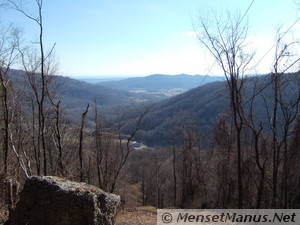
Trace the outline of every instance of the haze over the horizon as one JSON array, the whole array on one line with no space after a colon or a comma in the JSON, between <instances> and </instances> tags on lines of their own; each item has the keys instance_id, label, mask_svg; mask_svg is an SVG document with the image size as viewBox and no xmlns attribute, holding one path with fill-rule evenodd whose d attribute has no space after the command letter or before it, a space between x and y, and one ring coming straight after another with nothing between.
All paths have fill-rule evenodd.
<instances>
[{"instance_id":1,"label":"haze over the horizon","mask_svg":"<svg viewBox=\"0 0 300 225\"><path fill-rule=\"evenodd\" d=\"M68 0L44 0L43 11L45 45L48 50L56 43L55 51L59 61L59 74L70 76L92 76L101 75L105 77L110 76L142 76L159 73L164 74L222 74L216 66L210 71L213 61L208 52L204 50L195 36L193 25L197 23L197 19L201 13L211 11L220 12L226 10L244 13L252 5L246 16L249 23L249 39L252 43L258 60L266 53L274 43L276 29L281 24L285 31L296 21L292 29L294 36L299 36L296 32L300 24L297 20L299 16L299 11L294 0L265 0L261 1L219 0L210 1L200 0L187 0L183 1L171 0L154 0L150 1L142 0L115 0L111 1L105 0L76 1ZM5 23L12 22L23 29L24 37L27 41L34 41L38 35L38 30L34 23L13 10L0 9L0 22ZM269 72L271 61L273 57L270 52L260 63L254 72L263 73ZM36 8L33 1L26 0L24 6L34 13Z\"/></svg>"}]
</instances>

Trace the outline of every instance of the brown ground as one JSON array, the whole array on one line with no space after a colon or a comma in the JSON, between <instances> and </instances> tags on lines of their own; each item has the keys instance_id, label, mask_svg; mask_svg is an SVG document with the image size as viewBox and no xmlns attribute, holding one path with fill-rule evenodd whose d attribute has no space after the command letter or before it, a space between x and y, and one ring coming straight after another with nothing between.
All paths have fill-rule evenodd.
<instances>
[{"instance_id":1,"label":"brown ground","mask_svg":"<svg viewBox=\"0 0 300 225\"><path fill-rule=\"evenodd\" d=\"M157 224L156 213L156 208L148 206L142 206L144 207L140 207L126 208L118 212L115 225L155 225ZM0 211L0 225L3 225L4 221L6 221L7 217L8 216Z\"/></svg>"},{"instance_id":2,"label":"brown ground","mask_svg":"<svg viewBox=\"0 0 300 225\"><path fill-rule=\"evenodd\" d=\"M148 206L142 206L144 207L126 208L124 209L117 213L116 225L155 225L157 224L156 213L156 208Z\"/></svg>"}]
</instances>

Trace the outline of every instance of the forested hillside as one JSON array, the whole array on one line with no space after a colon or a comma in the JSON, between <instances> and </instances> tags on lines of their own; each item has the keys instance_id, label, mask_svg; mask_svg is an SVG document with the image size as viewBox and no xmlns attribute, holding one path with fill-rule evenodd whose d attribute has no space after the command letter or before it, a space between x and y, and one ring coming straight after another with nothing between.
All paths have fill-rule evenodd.
<instances>
[{"instance_id":1,"label":"forested hillside","mask_svg":"<svg viewBox=\"0 0 300 225\"><path fill-rule=\"evenodd\" d=\"M88 83L67 77L53 75L51 79L54 93L61 98L61 105L63 109L75 119L80 117L81 111L85 108L87 104L93 105L96 101L98 106L101 110L102 116L107 117L111 117L116 108L124 106L131 104L142 102L154 102L160 100L154 96L150 95L145 95L137 93L133 93L126 91L122 90L99 85L93 84ZM15 70L11 69L13 70L9 70L9 77L12 83L12 85L19 89L23 88L23 89L27 90L31 87L26 77L26 72L21 70Z\"/></svg>"},{"instance_id":2,"label":"forested hillside","mask_svg":"<svg viewBox=\"0 0 300 225\"><path fill-rule=\"evenodd\" d=\"M206 129L205 134L207 137L212 132L211 128L220 114L228 112L228 101L226 88L224 82L214 82L193 89L182 94L170 98L154 105L149 114L145 117L144 124L144 128L140 133L138 137L147 144L151 146L169 145L170 143L172 134L170 133L174 128L180 124L192 124L199 130Z\"/></svg>"},{"instance_id":3,"label":"forested hillside","mask_svg":"<svg viewBox=\"0 0 300 225\"><path fill-rule=\"evenodd\" d=\"M229 104L230 100L228 91L226 91L226 83L217 82L205 85L159 103L151 110L145 118L144 130L140 132L139 139L154 146L153 150L146 150L133 153L136 170L142 163L144 170L136 173L142 183L144 204L150 203L155 204L160 208L176 204L182 207L210 207L214 208L223 207L234 207L238 199L231 194L236 193L237 189L231 190L237 182L236 173L236 132L232 124L234 120ZM269 194L274 191L268 182L272 182L275 174L280 184L277 190L282 196L278 198L278 207L299 207L299 182L293 182L298 178L299 164L299 125L300 77L298 72L294 74L282 74L274 81L274 74L262 76L245 78L244 82L242 111L243 127L241 138L243 181L244 198L248 200L247 207L264 208L272 207L272 201ZM154 185L159 185L160 191L156 199L151 196L156 193ZM158 180L156 184L151 184L154 175ZM276 83L281 85L279 89L274 88ZM274 98L276 91L278 91L278 98ZM154 162L147 161L150 157ZM165 148L159 147L164 144Z\"/></svg>"},{"instance_id":4,"label":"forested hillside","mask_svg":"<svg viewBox=\"0 0 300 225\"><path fill-rule=\"evenodd\" d=\"M155 104L144 120L144 128L139 134L137 138L141 141L151 146L169 145L171 140L172 132L176 126L193 125L197 134L206 139L211 141L214 134L214 126L220 117L228 115L231 120L229 102L230 102L228 90L226 88L226 82L213 82L193 89L182 94L173 97ZM270 99L272 98L271 77L267 75L250 76L244 80L244 87L243 94L244 98L243 105L246 114L254 113L255 117L255 123L261 123L266 133L270 135L270 129L269 124L271 107ZM292 90L298 90L299 73L287 74L281 77L283 83L285 84L284 91L281 96L285 101L289 101L295 97ZM281 111L278 115L278 120L284 120L284 116ZM250 109L254 112L249 113Z\"/></svg>"}]
</instances>

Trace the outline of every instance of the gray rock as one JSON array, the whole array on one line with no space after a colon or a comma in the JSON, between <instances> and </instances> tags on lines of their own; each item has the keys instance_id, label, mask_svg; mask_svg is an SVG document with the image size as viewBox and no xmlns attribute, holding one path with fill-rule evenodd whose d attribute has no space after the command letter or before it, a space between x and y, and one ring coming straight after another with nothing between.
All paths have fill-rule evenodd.
<instances>
[{"instance_id":1,"label":"gray rock","mask_svg":"<svg viewBox=\"0 0 300 225\"><path fill-rule=\"evenodd\" d=\"M116 195L107 193L96 187L82 183L72 182L61 178L48 176L44 177L32 176L26 182L20 195L20 199L14 211L10 214L9 219L4 225L101 225L109 225L114 224L117 209L120 204L120 197Z\"/></svg>"}]
</instances>

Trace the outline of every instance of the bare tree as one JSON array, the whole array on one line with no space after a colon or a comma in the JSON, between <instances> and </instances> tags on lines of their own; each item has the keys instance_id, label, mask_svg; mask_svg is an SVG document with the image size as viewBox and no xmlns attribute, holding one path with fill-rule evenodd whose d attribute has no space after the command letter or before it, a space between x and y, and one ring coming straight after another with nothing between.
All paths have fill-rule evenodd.
<instances>
[{"instance_id":1,"label":"bare tree","mask_svg":"<svg viewBox=\"0 0 300 225\"><path fill-rule=\"evenodd\" d=\"M300 58L298 54L294 52L299 44L297 41L285 42L284 37L287 32L282 33L278 28L275 49L274 63L272 71L269 76L270 80L270 84L272 91L272 97L270 98L264 97L268 118L270 122L269 124L272 134L272 167L273 165L272 174L272 186L273 190L272 197L272 207L278 207L278 184L279 180L278 179L281 162L283 159L283 168L284 174L283 179L284 187L284 204L287 208L287 180L288 172L287 168L288 162L288 140L292 133L293 125L298 117L299 111L300 94L299 89L299 79L297 75L296 76L285 74L294 64L300 60ZM292 95L289 91L295 92ZM284 119L279 120L280 117ZM294 86L292 90L290 88Z\"/></svg>"},{"instance_id":2,"label":"bare tree","mask_svg":"<svg viewBox=\"0 0 300 225\"><path fill-rule=\"evenodd\" d=\"M182 153L182 159L181 182L182 186L181 197L181 204L180 202L181 207L186 208L190 206L192 204L196 194L196 186L194 177L195 175L195 168L194 164L196 160L195 161L194 155L194 151L197 150L199 145L198 142L199 141L194 130L193 126L189 124L184 124L182 128L181 127Z\"/></svg>"},{"instance_id":3,"label":"bare tree","mask_svg":"<svg viewBox=\"0 0 300 225\"><path fill-rule=\"evenodd\" d=\"M9 127L11 120L12 109L9 102L13 98L12 93L13 93L12 86L9 76L9 71L11 66L15 61L18 55L17 52L17 48L20 37L19 31L11 25L6 28L1 26L0 30L0 80L1 102L2 111L1 119L3 122L3 156L4 173L7 174L8 170L8 164L9 142Z\"/></svg>"},{"instance_id":4,"label":"bare tree","mask_svg":"<svg viewBox=\"0 0 300 225\"><path fill-rule=\"evenodd\" d=\"M56 147L58 150L58 171L61 176L63 176L65 175L63 159L63 152L61 128L61 105L59 100L56 104L51 98L51 103L55 112L54 118L53 132L54 140Z\"/></svg>"},{"instance_id":5,"label":"bare tree","mask_svg":"<svg viewBox=\"0 0 300 225\"><path fill-rule=\"evenodd\" d=\"M87 115L89 109L89 105L88 103L85 110L82 114L81 123L80 131L79 142L79 147L78 151L79 157L80 173L80 182L82 182L84 181L83 166L83 131L85 124L85 119Z\"/></svg>"},{"instance_id":6,"label":"bare tree","mask_svg":"<svg viewBox=\"0 0 300 225\"><path fill-rule=\"evenodd\" d=\"M138 115L136 121L135 121L131 130L128 136L126 136L122 135L122 128L123 128L125 124L124 125L125 114L118 114L117 129L118 135L119 149L120 159L115 168L115 170L111 187L110 192L114 191L118 180L120 176L120 173L124 166L130 154L131 144L131 143L138 132L141 128L142 122L144 118L147 114L151 108L151 106L146 106L141 110L136 109L135 113L138 112ZM125 144L125 149L124 146L124 142Z\"/></svg>"},{"instance_id":7,"label":"bare tree","mask_svg":"<svg viewBox=\"0 0 300 225\"><path fill-rule=\"evenodd\" d=\"M254 109L257 102L255 100L257 99L255 95L259 89L259 81L256 76L252 79L253 85L252 96L250 96L249 109L248 115L246 116L245 121L248 128L250 128L253 138L253 145L255 162L260 174L257 183L254 177L254 182L257 189L257 195L255 208L261 208L262 203L263 193L265 189L267 164L269 161L269 157L266 153L266 148L264 144L264 137L263 132L264 130L262 121L257 121L257 116Z\"/></svg>"},{"instance_id":8,"label":"bare tree","mask_svg":"<svg viewBox=\"0 0 300 225\"><path fill-rule=\"evenodd\" d=\"M214 167L212 169L216 175L214 179L215 179L216 185L215 189L216 193L215 205L218 207L232 208L235 204L235 199L233 195L235 181L236 183L234 166L235 160L234 147L235 139L234 130L229 119L231 115L223 114L218 118L215 128L214 135L214 150L212 158L209 159L210 164L214 164Z\"/></svg>"},{"instance_id":9,"label":"bare tree","mask_svg":"<svg viewBox=\"0 0 300 225\"><path fill-rule=\"evenodd\" d=\"M230 104L233 116L233 123L235 128L236 136L237 169L238 191L238 207L243 208L243 192L242 169L242 144L243 116L243 99L242 95L244 83L244 75L250 68L250 64L253 58L254 53L246 53L247 41L247 32L248 28L247 24L243 22L243 18L239 17L233 18L228 14L225 20L216 16L213 17L212 24L202 18L201 18L199 27L198 38L200 41L208 50L214 58L222 70L225 76L229 92Z\"/></svg>"},{"instance_id":10,"label":"bare tree","mask_svg":"<svg viewBox=\"0 0 300 225\"><path fill-rule=\"evenodd\" d=\"M27 10L23 8L23 1L18 1L8 0L13 9L25 16L28 19L33 22L38 26L39 32L39 39L35 42L38 46L38 54L34 53L25 52L25 50L20 48L19 51L21 55L22 59L23 66L27 76L27 79L33 91L34 101L32 101L33 117L35 116L34 114L35 106L36 104L37 112L37 142L36 147L37 157L36 161L37 165L37 172L40 176L40 154L44 155L43 156L43 174L46 175L48 174L47 168L48 162L46 140L46 115L45 111L47 95L47 86L49 86L53 77L49 75L51 75L55 66L53 68L53 57L52 59L55 43L52 47L48 53L45 53L44 44L44 37L43 14L42 10L43 8L43 0L37 0L35 1L37 9L37 15L31 15ZM32 129L35 129L34 124Z\"/></svg>"},{"instance_id":11,"label":"bare tree","mask_svg":"<svg viewBox=\"0 0 300 225\"><path fill-rule=\"evenodd\" d=\"M100 117L98 108L97 104L97 100L95 97L94 102L94 119L95 127L94 134L95 148L96 152L95 152L97 176L98 182L99 187L106 190L107 189L108 181L107 176L108 178L108 150L109 152L111 146L110 145L109 135L104 133L104 122L102 118Z\"/></svg>"}]
</instances>

